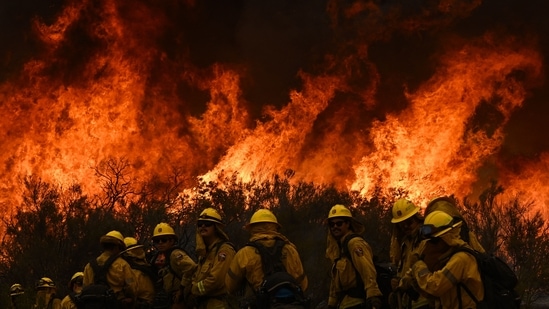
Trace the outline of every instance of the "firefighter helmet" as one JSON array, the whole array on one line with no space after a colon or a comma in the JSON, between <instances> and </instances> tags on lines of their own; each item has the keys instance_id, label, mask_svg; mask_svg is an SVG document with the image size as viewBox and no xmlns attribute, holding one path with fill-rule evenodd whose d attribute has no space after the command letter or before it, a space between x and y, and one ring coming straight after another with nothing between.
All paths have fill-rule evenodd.
<instances>
[{"instance_id":1,"label":"firefighter helmet","mask_svg":"<svg viewBox=\"0 0 549 309\"><path fill-rule=\"evenodd\" d=\"M360 234L364 232L364 228L363 224L353 217L350 210L346 206L339 204L335 204L330 210L328 216L324 221L325 225L329 223L331 219L336 218L346 218L350 223L350 228L354 233Z\"/></svg>"},{"instance_id":2,"label":"firefighter helmet","mask_svg":"<svg viewBox=\"0 0 549 309\"><path fill-rule=\"evenodd\" d=\"M343 205L337 204L338 205L334 205L331 209L328 216L328 219L339 217L345 217L352 218L352 215L349 209Z\"/></svg>"},{"instance_id":3,"label":"firefighter helmet","mask_svg":"<svg viewBox=\"0 0 549 309\"><path fill-rule=\"evenodd\" d=\"M221 216L218 212L218 211L212 208L205 208L201 213L198 219L198 221L209 221L213 222L224 225L223 224Z\"/></svg>"},{"instance_id":4,"label":"firefighter helmet","mask_svg":"<svg viewBox=\"0 0 549 309\"><path fill-rule=\"evenodd\" d=\"M127 249L127 250L131 249L140 248L144 246L137 243L139 242L133 237L125 237L124 240L125 245Z\"/></svg>"},{"instance_id":5,"label":"firefighter helmet","mask_svg":"<svg viewBox=\"0 0 549 309\"><path fill-rule=\"evenodd\" d=\"M248 229L252 224L259 223L273 223L280 227L280 225L276 217L270 210L266 209L259 209L254 213L250 219L250 221L246 226Z\"/></svg>"},{"instance_id":6,"label":"firefighter helmet","mask_svg":"<svg viewBox=\"0 0 549 309\"><path fill-rule=\"evenodd\" d=\"M24 290L21 284L15 283L17 284L13 284L10 288L10 296L13 296L20 295L24 294Z\"/></svg>"},{"instance_id":7,"label":"firefighter helmet","mask_svg":"<svg viewBox=\"0 0 549 309\"><path fill-rule=\"evenodd\" d=\"M157 224L154 230L153 235L153 239L157 237L164 236L172 236L173 238L177 239L177 235L175 233L174 229L168 224L164 222L160 222L162 223Z\"/></svg>"},{"instance_id":8,"label":"firefighter helmet","mask_svg":"<svg viewBox=\"0 0 549 309\"><path fill-rule=\"evenodd\" d=\"M414 215L418 213L420 208L407 199L398 199L394 204L392 210L392 215L393 217L391 221L393 223L398 223L406 220Z\"/></svg>"},{"instance_id":9,"label":"firefighter helmet","mask_svg":"<svg viewBox=\"0 0 549 309\"><path fill-rule=\"evenodd\" d=\"M83 272L76 272L71 278L68 285L70 291L71 289L72 291L74 284L79 283L77 284L82 285L83 281L83 276L84 276Z\"/></svg>"},{"instance_id":10,"label":"firefighter helmet","mask_svg":"<svg viewBox=\"0 0 549 309\"><path fill-rule=\"evenodd\" d=\"M104 235L100 238L100 243L103 244L108 244L106 243L114 244L120 246L122 250L125 249L124 238L122 234L119 231L113 230Z\"/></svg>"},{"instance_id":11,"label":"firefighter helmet","mask_svg":"<svg viewBox=\"0 0 549 309\"><path fill-rule=\"evenodd\" d=\"M430 212L425 219L424 223L420 229L420 232L423 237L428 238L440 237L448 232L453 229L462 226L463 221L459 220L456 222L455 218L448 214L442 211L437 211Z\"/></svg>"},{"instance_id":12,"label":"firefighter helmet","mask_svg":"<svg viewBox=\"0 0 549 309\"><path fill-rule=\"evenodd\" d=\"M52 279L51 279L47 277L43 277L37 281L36 289L50 288L54 288L56 287Z\"/></svg>"},{"instance_id":13,"label":"firefighter helmet","mask_svg":"<svg viewBox=\"0 0 549 309\"><path fill-rule=\"evenodd\" d=\"M455 199L451 197L447 196L440 196L430 201L427 205L425 209L425 216L432 212L437 210L442 211L450 215L455 218L459 218L462 219L462 216L459 211L457 207L457 203Z\"/></svg>"}]
</instances>

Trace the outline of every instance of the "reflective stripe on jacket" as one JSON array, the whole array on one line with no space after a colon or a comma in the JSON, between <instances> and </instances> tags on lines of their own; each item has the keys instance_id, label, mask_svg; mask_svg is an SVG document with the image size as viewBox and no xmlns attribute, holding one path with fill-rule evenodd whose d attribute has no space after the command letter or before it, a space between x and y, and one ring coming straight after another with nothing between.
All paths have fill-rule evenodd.
<instances>
[{"instance_id":1,"label":"reflective stripe on jacket","mask_svg":"<svg viewBox=\"0 0 549 309\"><path fill-rule=\"evenodd\" d=\"M202 299L206 304L200 304L200 308L222 308L226 307L223 297L227 295L227 289L225 285L225 278L232 260L235 254L233 246L228 243L218 244L224 240L219 239L208 247L207 253L205 258L199 260L198 266L192 278L192 287L191 292L198 300Z\"/></svg>"}]
</instances>

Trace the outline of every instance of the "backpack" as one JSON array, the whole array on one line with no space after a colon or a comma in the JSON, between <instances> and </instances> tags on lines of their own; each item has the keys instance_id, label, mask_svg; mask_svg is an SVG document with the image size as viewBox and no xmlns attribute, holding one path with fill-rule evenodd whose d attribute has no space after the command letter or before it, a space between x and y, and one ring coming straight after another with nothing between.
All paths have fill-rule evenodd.
<instances>
[{"instance_id":1,"label":"backpack","mask_svg":"<svg viewBox=\"0 0 549 309\"><path fill-rule=\"evenodd\" d=\"M90 262L90 266L92 267L94 275L94 280L93 284L83 287L80 294L75 295L75 303L78 309L118 309L118 303L116 295L107 282L107 273L112 264L120 256L116 255L111 255L107 260L103 266L99 266L96 259L92 259Z\"/></svg>"},{"instance_id":2,"label":"backpack","mask_svg":"<svg viewBox=\"0 0 549 309\"><path fill-rule=\"evenodd\" d=\"M382 293L381 299L382 301L382 305L381 309L390 309L389 300L389 296L392 291L391 281L396 275L396 269L390 262L380 262L374 257L373 263L376 270L376 280L378 287ZM353 263L353 268L355 268L356 277L357 283L356 287L347 292L348 296L366 299L366 295L364 289L364 283L360 275ZM355 234L350 234L344 241L342 245L342 255L340 258L344 256L348 258L352 264L352 259L349 250L348 245L351 239L358 237L362 238L362 236Z\"/></svg>"},{"instance_id":3,"label":"backpack","mask_svg":"<svg viewBox=\"0 0 549 309\"><path fill-rule=\"evenodd\" d=\"M164 275L160 275L160 271L165 268L176 278L180 281L182 278L171 266L170 258L173 251L177 249L184 251L186 255L186 251L178 246L174 246L168 250L164 253L165 261L165 266L161 269L156 269L155 262L161 252L155 251L149 259L149 263L153 272L155 292L153 303L153 308L158 309L162 309L171 308L172 303L172 299L171 295L164 290Z\"/></svg>"},{"instance_id":4,"label":"backpack","mask_svg":"<svg viewBox=\"0 0 549 309\"><path fill-rule=\"evenodd\" d=\"M256 241L248 243L247 246L252 246L258 251L261 257L261 262L264 275L263 281L258 292L256 290L256 299L255 304L251 304L251 308L259 308L264 309L271 308L271 304L277 303L277 308L280 308L281 304L286 304L295 308L295 306L300 306L304 308L309 308L310 304L310 300L304 296L304 293L294 277L287 272L281 260L282 252L282 248L287 244L284 240L276 238L274 247L266 247Z\"/></svg>"},{"instance_id":5,"label":"backpack","mask_svg":"<svg viewBox=\"0 0 549 309\"><path fill-rule=\"evenodd\" d=\"M172 267L170 262L170 258L173 251L175 250L179 250L183 251L186 255L191 256L183 248L178 246L174 246L166 251L164 254L166 267L170 273L174 276L179 280L183 279L182 278ZM157 251L153 253L148 261L152 268L156 270L155 262L160 253L161 252ZM157 276L156 280L162 281L162 278Z\"/></svg>"},{"instance_id":6,"label":"backpack","mask_svg":"<svg viewBox=\"0 0 549 309\"><path fill-rule=\"evenodd\" d=\"M474 256L476 260L485 292L484 299L480 301L476 299L470 289L461 282L458 285L458 299L460 303L460 308L462 307L461 300L461 289L465 290L471 298L475 301L478 309L496 308L501 309L516 309L520 308L521 300L515 289L518 282L518 278L510 267L502 260L496 256L484 253L478 252L472 249L465 247L460 247L454 251L453 255L458 252L466 252Z\"/></svg>"}]
</instances>

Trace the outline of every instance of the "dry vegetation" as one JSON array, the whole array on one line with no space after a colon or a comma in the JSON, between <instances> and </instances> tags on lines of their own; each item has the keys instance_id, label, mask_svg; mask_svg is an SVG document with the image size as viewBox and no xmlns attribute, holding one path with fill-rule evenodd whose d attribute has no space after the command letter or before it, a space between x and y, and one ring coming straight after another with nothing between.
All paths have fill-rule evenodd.
<instances>
[{"instance_id":1,"label":"dry vegetation","mask_svg":"<svg viewBox=\"0 0 549 309\"><path fill-rule=\"evenodd\" d=\"M269 182L244 184L229 178L221 189L217 183L200 183L193 192L181 195L181 182L176 175L167 181L155 180L145 184L136 184L123 178L126 165L113 163L98 171L98 177L104 184L104 192L97 196L87 196L77 184L67 188L60 188L32 177L25 180L24 202L16 207L17 211L3 222L7 230L1 244L0 277L0 307L7 307L9 285L20 282L26 289L26 295L32 299L34 282L44 275L51 278L58 284L60 297L67 295L66 284L74 272L81 271L88 261L99 254L99 237L110 230L116 229L128 236L133 236L146 245L150 245L151 230L160 221L172 223L180 237L182 247L192 255L194 244L194 223L199 212L206 207L214 207L221 210L225 218L227 232L238 247L244 245L248 238L242 227L254 211L262 207L270 207L277 216L282 226L282 232L297 245L310 281L309 294L317 305L326 299L329 282L329 263L324 256L326 232L323 221L331 206L337 203L349 205L367 228L364 235L380 260L387 260L390 232L390 209L393 201L404 192L396 192L391 196L376 195L368 198L362 197L353 192L342 192L333 188L306 183L290 184L291 171L282 177L276 176ZM541 215L531 214L528 202L516 200L498 201L502 188L495 184L486 190L477 204L464 200L460 206L465 216L487 250L505 258L516 272L520 280L519 290L527 307L548 289L549 269L543 261L549 252L549 230Z\"/></svg>"}]
</instances>

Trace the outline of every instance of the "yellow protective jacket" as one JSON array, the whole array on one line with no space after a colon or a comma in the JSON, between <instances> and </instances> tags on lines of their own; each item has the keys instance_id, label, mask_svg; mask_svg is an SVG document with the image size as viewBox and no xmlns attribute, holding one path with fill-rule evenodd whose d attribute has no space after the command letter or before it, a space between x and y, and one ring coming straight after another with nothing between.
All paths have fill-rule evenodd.
<instances>
[{"instance_id":1,"label":"yellow protective jacket","mask_svg":"<svg viewBox=\"0 0 549 309\"><path fill-rule=\"evenodd\" d=\"M330 287L328 303L329 306L337 306L341 309L349 308L365 302L365 299L354 297L347 295L349 291L357 287L357 271L360 276L364 285L364 290L367 298L381 296L382 294L377 284L375 267L373 261L373 255L370 247L366 241L360 237L354 237L348 243L348 248L351 259L344 255L341 247L338 258L332 259L333 264L331 274L332 277ZM339 243L341 243L353 233L351 231L343 236Z\"/></svg>"},{"instance_id":2,"label":"yellow protective jacket","mask_svg":"<svg viewBox=\"0 0 549 309\"><path fill-rule=\"evenodd\" d=\"M43 290L39 290L37 293L36 299L36 303L34 304L33 309L60 309L61 307L61 300L57 298L56 298L54 293L49 293Z\"/></svg>"},{"instance_id":3,"label":"yellow protective jacket","mask_svg":"<svg viewBox=\"0 0 549 309\"><path fill-rule=\"evenodd\" d=\"M238 251L231 262L225 281L229 293L233 294L245 287L244 297L250 299L254 297L255 293L259 288L263 281L264 275L261 262L261 257L257 249L251 246L245 246ZM266 247L273 247L277 238L284 240L287 244L282 248L281 261L288 273L295 278L303 291L305 291L308 285L307 277L304 272L300 257L296 248L288 239L278 232L270 231L258 231L261 227L261 223L256 223L251 231L252 235L250 242L257 241Z\"/></svg>"},{"instance_id":4,"label":"yellow protective jacket","mask_svg":"<svg viewBox=\"0 0 549 309\"><path fill-rule=\"evenodd\" d=\"M61 309L77 309L76 305L74 303L70 297L71 296L67 295L61 301Z\"/></svg>"},{"instance_id":5,"label":"yellow protective jacket","mask_svg":"<svg viewBox=\"0 0 549 309\"><path fill-rule=\"evenodd\" d=\"M198 308L210 309L219 308L228 308L226 296L227 296L227 289L225 285L225 278L232 260L235 255L235 250L231 244L219 238L207 248L205 257L199 257L198 266L192 278L192 285L191 292L198 304Z\"/></svg>"},{"instance_id":6,"label":"yellow protective jacket","mask_svg":"<svg viewBox=\"0 0 549 309\"><path fill-rule=\"evenodd\" d=\"M410 270L413 264L417 261L417 257L423 252L425 245L425 240L421 240L419 233L419 227L410 235L402 235L401 237L397 237L398 231L396 226L391 239L391 260L393 264L397 266L397 278L404 278L408 275L406 273ZM400 306L400 308L412 308L410 309L420 308L429 304L429 300L422 296L421 296L415 301L411 300L408 295L402 291L398 291ZM400 239L400 245L397 244ZM397 246L396 250L392 249ZM403 283L401 280L400 287ZM406 277L405 281L408 282Z\"/></svg>"},{"instance_id":7,"label":"yellow protective jacket","mask_svg":"<svg viewBox=\"0 0 549 309\"><path fill-rule=\"evenodd\" d=\"M19 295L15 296L10 296L11 300L8 307L10 309L33 308L32 307L32 301L28 299L25 295Z\"/></svg>"},{"instance_id":8,"label":"yellow protective jacket","mask_svg":"<svg viewBox=\"0 0 549 309\"><path fill-rule=\"evenodd\" d=\"M118 257L112 264L108 270L106 278L109 285L116 295L119 300L126 298L130 298L135 299L137 284L134 274L129 264L122 258ZM94 283L94 272L89 262L84 268L83 287L85 287ZM112 253L104 251L96 260L99 266L104 265Z\"/></svg>"},{"instance_id":9,"label":"yellow protective jacket","mask_svg":"<svg viewBox=\"0 0 549 309\"><path fill-rule=\"evenodd\" d=\"M158 270L158 274L162 279L163 287L164 291L171 295L179 291L181 286L186 287L190 285L192 276L197 266L190 256L183 250L176 248L171 251L169 255L169 267L167 264ZM158 254L152 264L155 265L156 260L162 256L162 253Z\"/></svg>"},{"instance_id":10,"label":"yellow protective jacket","mask_svg":"<svg viewBox=\"0 0 549 309\"><path fill-rule=\"evenodd\" d=\"M136 298L138 302L143 302L148 304L152 304L155 296L155 292L154 283L152 279L149 275L142 271L136 268L132 268L132 273L133 271L137 283Z\"/></svg>"},{"instance_id":11,"label":"yellow protective jacket","mask_svg":"<svg viewBox=\"0 0 549 309\"><path fill-rule=\"evenodd\" d=\"M476 308L476 304L471 298L465 290L461 289L462 308L459 307L458 292L458 283L462 283L469 288L476 298L480 300L484 299L484 290L479 271L475 257L465 252L459 252L452 254L455 248L462 246L471 248L464 241L459 238L459 228L457 228L441 236L442 240L446 242L451 248L447 254L451 256L440 270L430 271L426 263L421 260L415 263L412 268L412 274L419 288L424 292L439 298L439 301L442 308L447 309Z\"/></svg>"}]
</instances>

